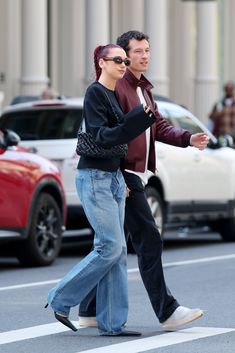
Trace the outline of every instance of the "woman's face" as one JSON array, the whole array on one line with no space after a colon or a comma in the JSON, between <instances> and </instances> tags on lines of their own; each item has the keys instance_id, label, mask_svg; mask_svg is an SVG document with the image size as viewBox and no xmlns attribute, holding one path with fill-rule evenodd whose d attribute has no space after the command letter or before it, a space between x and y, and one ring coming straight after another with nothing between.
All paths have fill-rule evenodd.
<instances>
[{"instance_id":1,"label":"woman's face","mask_svg":"<svg viewBox=\"0 0 235 353\"><path fill-rule=\"evenodd\" d=\"M102 70L102 74L104 74L109 78L113 80L117 80L122 78L124 76L126 69L126 64L128 67L129 61L129 59L128 59L124 50L120 48L111 48L108 53L104 58L100 59L99 63Z\"/></svg>"}]
</instances>

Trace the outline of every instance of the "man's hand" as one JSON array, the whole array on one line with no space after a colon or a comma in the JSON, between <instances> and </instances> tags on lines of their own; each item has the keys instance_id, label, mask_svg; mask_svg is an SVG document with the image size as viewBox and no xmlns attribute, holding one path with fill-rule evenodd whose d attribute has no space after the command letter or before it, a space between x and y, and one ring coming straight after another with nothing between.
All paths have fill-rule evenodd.
<instances>
[{"instance_id":1,"label":"man's hand","mask_svg":"<svg viewBox=\"0 0 235 353\"><path fill-rule=\"evenodd\" d=\"M190 139L190 145L195 147L201 150L205 149L209 142L209 137L204 133L195 133L197 134L193 134Z\"/></svg>"}]
</instances>

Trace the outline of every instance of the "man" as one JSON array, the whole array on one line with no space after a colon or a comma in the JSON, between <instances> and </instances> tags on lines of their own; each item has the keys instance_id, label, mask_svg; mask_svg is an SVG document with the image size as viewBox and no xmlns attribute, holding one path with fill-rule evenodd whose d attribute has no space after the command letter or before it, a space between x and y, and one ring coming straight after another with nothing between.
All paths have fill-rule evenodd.
<instances>
[{"instance_id":1,"label":"man","mask_svg":"<svg viewBox=\"0 0 235 353\"><path fill-rule=\"evenodd\" d=\"M55 91L51 88L50 87L46 87L42 92L40 98L42 100L49 100L56 99L58 96Z\"/></svg>"},{"instance_id":2,"label":"man","mask_svg":"<svg viewBox=\"0 0 235 353\"><path fill-rule=\"evenodd\" d=\"M209 116L211 122L210 127L213 133L216 137L228 139L227 146L233 145L235 138L235 108L234 83L230 81L225 84L223 88L224 90L224 94L223 98L215 103ZM229 137L231 141L229 143Z\"/></svg>"},{"instance_id":3,"label":"man","mask_svg":"<svg viewBox=\"0 0 235 353\"><path fill-rule=\"evenodd\" d=\"M131 62L123 78L117 82L116 91L120 104L125 113L141 103L149 105L157 117L156 121L151 128L133 140L128 145L128 153L122 165L123 172L127 187L129 188L129 195L126 200L126 212L125 216L126 224L135 251L138 257L138 263L141 276L155 313L159 320L165 330L173 330L202 316L203 312L199 309L190 309L179 305L167 287L165 283L161 258L162 254L162 240L148 204L144 190L144 185L147 181L147 171L155 172L155 154L154 141L156 140L173 145L181 147L194 146L200 149L204 149L208 143L208 137L202 133L191 135L188 131L171 127L160 115L151 93L152 85L143 74L148 68L150 57L149 37L139 31L129 31L120 36L117 40L117 44L123 48ZM90 294L87 298L80 306L79 317L80 326L95 326L95 304Z\"/></svg>"}]
</instances>

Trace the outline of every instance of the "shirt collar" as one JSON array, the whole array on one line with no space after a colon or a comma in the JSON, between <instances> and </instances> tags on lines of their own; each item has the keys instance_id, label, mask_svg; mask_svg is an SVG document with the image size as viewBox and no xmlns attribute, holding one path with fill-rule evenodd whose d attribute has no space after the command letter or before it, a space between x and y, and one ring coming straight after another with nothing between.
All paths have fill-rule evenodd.
<instances>
[{"instance_id":1,"label":"shirt collar","mask_svg":"<svg viewBox=\"0 0 235 353\"><path fill-rule=\"evenodd\" d=\"M131 71L127 69L125 74L124 76L133 86L137 87L139 86L149 90L153 88L153 86L147 79L143 74L141 76L139 80Z\"/></svg>"}]
</instances>

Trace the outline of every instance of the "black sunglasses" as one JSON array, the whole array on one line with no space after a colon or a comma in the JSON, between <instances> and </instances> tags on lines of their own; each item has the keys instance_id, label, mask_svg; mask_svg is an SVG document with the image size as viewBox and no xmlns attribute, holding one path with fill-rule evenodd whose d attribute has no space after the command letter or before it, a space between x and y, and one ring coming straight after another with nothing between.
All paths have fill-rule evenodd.
<instances>
[{"instance_id":1,"label":"black sunglasses","mask_svg":"<svg viewBox=\"0 0 235 353\"><path fill-rule=\"evenodd\" d=\"M121 64L123 63L126 65L124 66L129 66L131 62L128 58L123 59L119 56L114 56L116 57L104 57L103 60L106 61L112 61L117 64Z\"/></svg>"}]
</instances>

